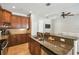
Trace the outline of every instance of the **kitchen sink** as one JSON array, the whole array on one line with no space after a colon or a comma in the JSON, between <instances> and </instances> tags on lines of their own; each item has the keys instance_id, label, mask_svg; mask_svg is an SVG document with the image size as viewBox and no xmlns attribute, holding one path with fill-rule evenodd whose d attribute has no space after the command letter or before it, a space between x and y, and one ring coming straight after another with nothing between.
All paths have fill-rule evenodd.
<instances>
[{"instance_id":1,"label":"kitchen sink","mask_svg":"<svg viewBox=\"0 0 79 59\"><path fill-rule=\"evenodd\" d=\"M33 36L33 38L38 39L40 41L44 41L44 38L42 37Z\"/></svg>"}]
</instances>

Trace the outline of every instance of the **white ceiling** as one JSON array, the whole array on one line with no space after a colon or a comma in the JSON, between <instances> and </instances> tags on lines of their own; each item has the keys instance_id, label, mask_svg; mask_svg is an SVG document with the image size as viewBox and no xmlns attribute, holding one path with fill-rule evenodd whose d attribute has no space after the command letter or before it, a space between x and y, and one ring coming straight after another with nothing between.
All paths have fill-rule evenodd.
<instances>
[{"instance_id":1,"label":"white ceiling","mask_svg":"<svg viewBox=\"0 0 79 59\"><path fill-rule=\"evenodd\" d=\"M61 13L63 11L74 12L72 13L77 12L78 14L79 10L79 4L77 3L68 3L70 4L66 3L51 3L51 5L50 6L46 6L46 4L44 3L1 3L0 5L4 8L10 10L10 11L24 14L27 14L29 10L33 12L31 13L33 13L41 17L45 17L47 15ZM15 6L15 9L12 8L12 6Z\"/></svg>"}]
</instances>

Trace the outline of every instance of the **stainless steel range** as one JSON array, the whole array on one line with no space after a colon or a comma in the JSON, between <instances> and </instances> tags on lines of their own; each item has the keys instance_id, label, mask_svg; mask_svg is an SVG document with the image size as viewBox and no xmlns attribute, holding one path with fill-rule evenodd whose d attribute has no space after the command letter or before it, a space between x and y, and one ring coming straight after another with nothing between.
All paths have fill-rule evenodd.
<instances>
[{"instance_id":1,"label":"stainless steel range","mask_svg":"<svg viewBox=\"0 0 79 59\"><path fill-rule=\"evenodd\" d=\"M8 50L7 45L8 45L8 41L5 39L1 40L0 41L0 55L6 55Z\"/></svg>"}]
</instances>

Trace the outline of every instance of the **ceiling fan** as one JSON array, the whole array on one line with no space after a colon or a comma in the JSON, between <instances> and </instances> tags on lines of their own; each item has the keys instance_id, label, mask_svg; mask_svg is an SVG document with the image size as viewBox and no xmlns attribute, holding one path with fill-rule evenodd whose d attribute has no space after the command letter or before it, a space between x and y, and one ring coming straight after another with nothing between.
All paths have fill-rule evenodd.
<instances>
[{"instance_id":1,"label":"ceiling fan","mask_svg":"<svg viewBox=\"0 0 79 59\"><path fill-rule=\"evenodd\" d=\"M61 16L64 18L66 17L64 16L73 16L75 15L70 12L69 12L65 13L67 12L62 12Z\"/></svg>"}]
</instances>

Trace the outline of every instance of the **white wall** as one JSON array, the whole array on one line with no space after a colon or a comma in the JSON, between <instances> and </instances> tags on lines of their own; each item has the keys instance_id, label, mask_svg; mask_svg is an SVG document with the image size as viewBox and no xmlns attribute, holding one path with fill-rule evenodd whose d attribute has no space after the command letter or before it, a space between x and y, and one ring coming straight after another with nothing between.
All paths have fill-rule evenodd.
<instances>
[{"instance_id":1,"label":"white wall","mask_svg":"<svg viewBox=\"0 0 79 59\"><path fill-rule=\"evenodd\" d=\"M64 19L62 17L58 17L55 21L55 25L54 23L55 26L54 31L55 29L55 33L63 33L64 35L68 35L75 36L79 37L79 16L69 16ZM77 49L79 53L79 39L78 41L78 48Z\"/></svg>"},{"instance_id":2,"label":"white wall","mask_svg":"<svg viewBox=\"0 0 79 59\"><path fill-rule=\"evenodd\" d=\"M71 17L67 17L67 18L62 20L63 25L62 23L63 27L62 25L62 31L65 32L70 32L75 33L79 33L79 16L69 16Z\"/></svg>"},{"instance_id":3,"label":"white wall","mask_svg":"<svg viewBox=\"0 0 79 59\"><path fill-rule=\"evenodd\" d=\"M62 19L59 17L57 17L54 21L54 33L57 34L63 32L61 31L62 27Z\"/></svg>"},{"instance_id":4,"label":"white wall","mask_svg":"<svg viewBox=\"0 0 79 59\"><path fill-rule=\"evenodd\" d=\"M47 32L52 33L53 32L52 29L53 25L52 24L53 21L51 19L41 18L38 20L38 32ZM45 24L50 24L50 28L48 29L45 28Z\"/></svg>"},{"instance_id":5,"label":"white wall","mask_svg":"<svg viewBox=\"0 0 79 59\"><path fill-rule=\"evenodd\" d=\"M48 32L51 33L52 28L52 24L51 19L44 19L44 32ZM50 24L50 28L49 29L45 28L45 24Z\"/></svg>"},{"instance_id":6,"label":"white wall","mask_svg":"<svg viewBox=\"0 0 79 59\"><path fill-rule=\"evenodd\" d=\"M38 26L37 28L38 23L37 25L38 21L36 20L38 20L37 16L34 14L32 14L31 17L32 22L31 27L32 25L31 29L32 27L32 31L31 35L36 35L36 34L38 30Z\"/></svg>"},{"instance_id":7,"label":"white wall","mask_svg":"<svg viewBox=\"0 0 79 59\"><path fill-rule=\"evenodd\" d=\"M68 33L73 34L73 33L78 34L79 32L79 16L69 16L64 19L61 17L57 17L54 21L54 29L55 33L61 33L66 32L66 34L70 34ZM52 30L53 30L53 29L52 28Z\"/></svg>"},{"instance_id":8,"label":"white wall","mask_svg":"<svg viewBox=\"0 0 79 59\"><path fill-rule=\"evenodd\" d=\"M43 19L39 19L41 20L38 20L38 32L42 32L43 34L44 30L44 23Z\"/></svg>"}]
</instances>

